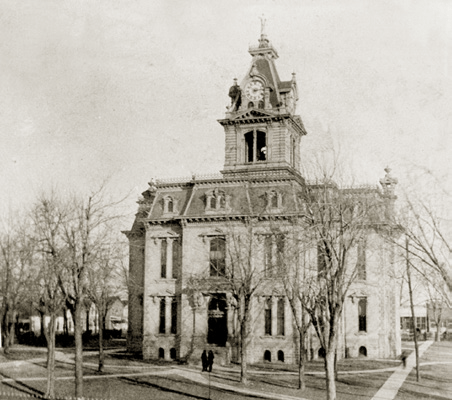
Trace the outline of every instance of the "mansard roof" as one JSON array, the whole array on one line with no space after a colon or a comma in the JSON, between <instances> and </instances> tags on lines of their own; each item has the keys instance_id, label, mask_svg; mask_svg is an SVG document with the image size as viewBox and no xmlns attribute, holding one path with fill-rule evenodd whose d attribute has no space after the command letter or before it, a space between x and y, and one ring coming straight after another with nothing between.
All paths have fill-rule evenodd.
<instances>
[{"instance_id":1,"label":"mansard roof","mask_svg":"<svg viewBox=\"0 0 452 400\"><path fill-rule=\"evenodd\" d=\"M155 184L147 191L143 193L148 200L140 200L141 207L146 209L145 213L140 213L140 217L150 222L161 222L171 220L186 219L219 218L230 217L274 215L276 210L279 214L292 215L298 213L299 207L297 194L302 188L301 182L297 176L289 174L279 176L250 179L242 179L223 177L215 179L208 179L174 182L164 182ZM207 197L215 193L227 199L225 208L211 209L207 207ZM268 209L268 194L271 190L279 194L282 200L281 208L277 210ZM178 203L177 212L172 214L165 213L164 204L164 198L169 196Z\"/></svg>"}]
</instances>

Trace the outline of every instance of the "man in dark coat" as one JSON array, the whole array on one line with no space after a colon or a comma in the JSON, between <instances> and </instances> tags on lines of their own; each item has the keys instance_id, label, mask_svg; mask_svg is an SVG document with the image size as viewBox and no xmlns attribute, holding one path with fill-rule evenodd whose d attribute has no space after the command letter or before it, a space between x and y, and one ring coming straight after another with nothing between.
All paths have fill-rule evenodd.
<instances>
[{"instance_id":1,"label":"man in dark coat","mask_svg":"<svg viewBox=\"0 0 452 400\"><path fill-rule=\"evenodd\" d=\"M212 350L209 350L207 360L207 368L208 372L212 372L213 361L214 359L214 355Z\"/></svg>"},{"instance_id":2,"label":"man in dark coat","mask_svg":"<svg viewBox=\"0 0 452 400\"><path fill-rule=\"evenodd\" d=\"M206 350L204 350L201 357L202 365L202 372L207 371L208 362L208 358Z\"/></svg>"}]
</instances>

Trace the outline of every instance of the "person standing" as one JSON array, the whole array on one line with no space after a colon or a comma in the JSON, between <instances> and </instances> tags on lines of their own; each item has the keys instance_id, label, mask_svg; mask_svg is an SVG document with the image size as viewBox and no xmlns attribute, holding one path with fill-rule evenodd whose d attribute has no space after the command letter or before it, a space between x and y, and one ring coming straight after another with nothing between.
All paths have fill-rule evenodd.
<instances>
[{"instance_id":1,"label":"person standing","mask_svg":"<svg viewBox=\"0 0 452 400\"><path fill-rule=\"evenodd\" d=\"M209 350L207 360L208 372L212 372L213 361L214 359L214 355L212 350Z\"/></svg>"},{"instance_id":2,"label":"person standing","mask_svg":"<svg viewBox=\"0 0 452 400\"><path fill-rule=\"evenodd\" d=\"M207 371L208 363L208 358L206 350L204 350L201 357L202 365L202 372Z\"/></svg>"}]
</instances>

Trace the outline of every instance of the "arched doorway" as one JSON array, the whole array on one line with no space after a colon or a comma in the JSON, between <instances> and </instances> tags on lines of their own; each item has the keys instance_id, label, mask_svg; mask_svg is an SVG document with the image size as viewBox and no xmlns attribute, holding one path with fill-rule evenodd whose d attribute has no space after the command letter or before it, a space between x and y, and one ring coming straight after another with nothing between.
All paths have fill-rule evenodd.
<instances>
[{"instance_id":1,"label":"arched doorway","mask_svg":"<svg viewBox=\"0 0 452 400\"><path fill-rule=\"evenodd\" d=\"M228 334L227 327L227 305L226 296L223 294L213 294L209 303L208 310L208 329L207 340L209 344L214 344L220 346L225 346Z\"/></svg>"},{"instance_id":2,"label":"arched doorway","mask_svg":"<svg viewBox=\"0 0 452 400\"><path fill-rule=\"evenodd\" d=\"M267 349L264 353L264 361L272 362L271 361L271 352L268 350Z\"/></svg>"}]
</instances>

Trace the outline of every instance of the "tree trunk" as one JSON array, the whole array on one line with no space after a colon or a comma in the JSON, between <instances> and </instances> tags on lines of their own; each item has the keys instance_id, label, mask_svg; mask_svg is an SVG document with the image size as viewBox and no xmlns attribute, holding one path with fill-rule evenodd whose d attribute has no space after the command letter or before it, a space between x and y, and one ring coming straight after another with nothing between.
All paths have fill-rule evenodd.
<instances>
[{"instance_id":1,"label":"tree trunk","mask_svg":"<svg viewBox=\"0 0 452 400\"><path fill-rule=\"evenodd\" d=\"M335 350L330 348L325 355L324 362L326 378L327 400L336 400L335 370L334 366L335 362Z\"/></svg>"},{"instance_id":2,"label":"tree trunk","mask_svg":"<svg viewBox=\"0 0 452 400\"><path fill-rule=\"evenodd\" d=\"M83 398L83 348L82 337L83 325L81 312L82 304L78 299L74 305L74 328L75 350L75 396L78 400Z\"/></svg>"},{"instance_id":3,"label":"tree trunk","mask_svg":"<svg viewBox=\"0 0 452 400\"><path fill-rule=\"evenodd\" d=\"M104 324L105 324L104 320L106 320L102 312L98 313L98 319L100 318L101 320L99 324L100 327L99 332L99 359L98 372L102 373L104 370L104 361L105 357L103 343Z\"/></svg>"},{"instance_id":4,"label":"tree trunk","mask_svg":"<svg viewBox=\"0 0 452 400\"><path fill-rule=\"evenodd\" d=\"M338 373L337 362L338 358L337 353L337 348L334 355L334 373L335 381L339 380L338 379Z\"/></svg>"},{"instance_id":5,"label":"tree trunk","mask_svg":"<svg viewBox=\"0 0 452 400\"><path fill-rule=\"evenodd\" d=\"M38 311L40 315L40 325L41 323L40 330L40 337L41 339L46 338L47 341L45 330L45 313L41 311Z\"/></svg>"},{"instance_id":6,"label":"tree trunk","mask_svg":"<svg viewBox=\"0 0 452 400\"><path fill-rule=\"evenodd\" d=\"M87 304L85 307L86 307L86 327L85 331L88 332L90 331L90 306L89 308Z\"/></svg>"},{"instance_id":7,"label":"tree trunk","mask_svg":"<svg viewBox=\"0 0 452 400\"><path fill-rule=\"evenodd\" d=\"M4 338L3 343L4 349L4 353L7 354L10 352L10 348L12 343L11 338L11 334L13 326L10 322L10 315L9 310L7 310L4 317L4 324L3 330Z\"/></svg>"},{"instance_id":8,"label":"tree trunk","mask_svg":"<svg viewBox=\"0 0 452 400\"><path fill-rule=\"evenodd\" d=\"M298 379L298 388L302 391L306 390L305 375L304 377L305 367L306 353L304 336L300 331L299 333L299 358Z\"/></svg>"},{"instance_id":9,"label":"tree trunk","mask_svg":"<svg viewBox=\"0 0 452 400\"><path fill-rule=\"evenodd\" d=\"M241 361L240 380L241 383L246 384L248 383L247 366L247 324L246 320L242 320L240 334L240 357Z\"/></svg>"},{"instance_id":10,"label":"tree trunk","mask_svg":"<svg viewBox=\"0 0 452 400\"><path fill-rule=\"evenodd\" d=\"M406 261L407 277L409 293L411 313L412 317L413 333L415 349L416 365L416 381L419 382L420 380L419 351L418 341L417 334L417 330L414 307L413 296L410 267L409 255L408 244L408 239L406 239ZM439 330L439 327L436 328Z\"/></svg>"},{"instance_id":11,"label":"tree trunk","mask_svg":"<svg viewBox=\"0 0 452 400\"><path fill-rule=\"evenodd\" d=\"M55 344L56 322L56 315L51 313L50 320L48 326L46 330L47 352L47 386L44 398L51 399L55 397Z\"/></svg>"},{"instance_id":12,"label":"tree trunk","mask_svg":"<svg viewBox=\"0 0 452 400\"><path fill-rule=\"evenodd\" d=\"M441 342L441 319L435 319L436 327L435 341L439 342L440 340Z\"/></svg>"}]
</instances>

